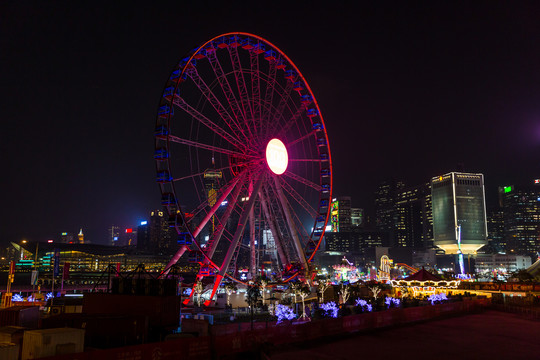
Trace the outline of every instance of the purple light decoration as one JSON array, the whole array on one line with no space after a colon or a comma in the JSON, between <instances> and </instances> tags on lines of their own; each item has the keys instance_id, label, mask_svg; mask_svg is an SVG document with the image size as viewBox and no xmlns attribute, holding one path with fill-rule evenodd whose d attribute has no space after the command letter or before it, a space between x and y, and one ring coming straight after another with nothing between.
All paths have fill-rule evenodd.
<instances>
[{"instance_id":1,"label":"purple light decoration","mask_svg":"<svg viewBox=\"0 0 540 360\"><path fill-rule=\"evenodd\" d=\"M333 318L337 318L338 314L338 310L339 310L335 302L332 301L332 302L325 303L320 305L321 308L325 311L325 315Z\"/></svg>"},{"instance_id":2,"label":"purple light decoration","mask_svg":"<svg viewBox=\"0 0 540 360\"><path fill-rule=\"evenodd\" d=\"M387 306L387 308L389 308L393 305L395 307L399 307L400 303L400 299L390 297L386 297L385 302L385 303Z\"/></svg>"},{"instance_id":3,"label":"purple light decoration","mask_svg":"<svg viewBox=\"0 0 540 360\"><path fill-rule=\"evenodd\" d=\"M438 294L433 294L428 297L428 301L430 301L433 306L435 302L441 302L447 300L448 300L446 294L442 293Z\"/></svg>"},{"instance_id":4,"label":"purple light decoration","mask_svg":"<svg viewBox=\"0 0 540 360\"><path fill-rule=\"evenodd\" d=\"M367 301L362 299L358 298L355 303L355 306L360 306L362 309L362 311L366 311L367 309L367 312L371 312L372 310L372 305L367 303Z\"/></svg>"},{"instance_id":5,"label":"purple light decoration","mask_svg":"<svg viewBox=\"0 0 540 360\"><path fill-rule=\"evenodd\" d=\"M20 302L24 301L23 297L19 294L14 294L12 297L12 302Z\"/></svg>"},{"instance_id":6,"label":"purple light decoration","mask_svg":"<svg viewBox=\"0 0 540 360\"><path fill-rule=\"evenodd\" d=\"M292 309L287 306L279 304L276 306L275 313L276 317L277 316L278 320L278 324L280 323L284 320L291 320L295 319L296 315L294 313Z\"/></svg>"}]
</instances>

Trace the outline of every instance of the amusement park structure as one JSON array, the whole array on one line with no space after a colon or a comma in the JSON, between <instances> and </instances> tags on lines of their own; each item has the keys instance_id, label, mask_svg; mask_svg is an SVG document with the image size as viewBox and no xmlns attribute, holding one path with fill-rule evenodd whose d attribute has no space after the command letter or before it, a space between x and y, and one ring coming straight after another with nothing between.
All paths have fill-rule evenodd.
<instances>
[{"instance_id":1,"label":"amusement park structure","mask_svg":"<svg viewBox=\"0 0 540 360\"><path fill-rule=\"evenodd\" d=\"M224 276L240 282L240 270L247 271L247 279L266 274L286 281L296 276L311 276L310 263L319 247L328 221L332 191L332 162L326 129L318 104L310 87L298 69L285 53L263 38L248 33L228 33L212 38L193 50L176 65L167 81L160 101L155 130L155 161L162 204L168 211L169 226L176 228L178 250L163 271L163 277L184 254L192 262L200 264L198 279L212 278L213 285L208 306ZM207 174L213 174L210 183Z\"/></svg>"}]
</instances>

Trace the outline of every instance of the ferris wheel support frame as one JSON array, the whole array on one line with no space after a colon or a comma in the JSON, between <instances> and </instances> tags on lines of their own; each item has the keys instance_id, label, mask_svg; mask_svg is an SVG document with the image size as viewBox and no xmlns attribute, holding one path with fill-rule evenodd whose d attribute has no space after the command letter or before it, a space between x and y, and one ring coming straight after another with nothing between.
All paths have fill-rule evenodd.
<instances>
[{"instance_id":1,"label":"ferris wheel support frame","mask_svg":"<svg viewBox=\"0 0 540 360\"><path fill-rule=\"evenodd\" d=\"M214 285L210 297L205 303L206 307L210 304L221 282L227 271L240 239L245 229L249 215L253 209L257 195L264 179L264 170L258 172L259 177L253 189L252 195L247 202L246 207L244 208L239 220L237 228L222 264L219 273L215 275Z\"/></svg>"},{"instance_id":2,"label":"ferris wheel support frame","mask_svg":"<svg viewBox=\"0 0 540 360\"><path fill-rule=\"evenodd\" d=\"M283 211L295 246L295 248L302 264L307 274L309 271L309 265L303 249L290 212L289 205L286 199L281 186L278 176L274 176L274 182Z\"/></svg>"},{"instance_id":3,"label":"ferris wheel support frame","mask_svg":"<svg viewBox=\"0 0 540 360\"><path fill-rule=\"evenodd\" d=\"M259 192L259 197L261 201L262 208L266 218L268 221L270 229L278 254L283 266L285 266L288 262L287 257L283 249L281 239L281 234L277 232L277 227L274 216L271 216L268 207L267 201L262 188Z\"/></svg>"},{"instance_id":4,"label":"ferris wheel support frame","mask_svg":"<svg viewBox=\"0 0 540 360\"><path fill-rule=\"evenodd\" d=\"M201 266L198 278L215 274L216 280L211 299L224 276L242 282L227 269L242 259L242 267L249 263L252 277L257 275L257 254L256 241L262 246L262 236L270 230L279 259L285 269L295 262L309 272L310 262L320 246L330 214L328 202L332 200L332 162L325 125L316 100L309 85L294 63L277 47L261 37L249 33L233 32L216 36L195 49L186 57L181 60L169 78L160 105L156 127L156 163L163 204L167 206L169 222L186 241L178 241L181 246L160 276L168 273L171 267L187 251L193 252L189 262L198 262ZM199 150L212 153L212 165L215 151L221 159L230 159L226 167L218 166L226 178L233 175L233 181L226 180L227 193L217 190L223 199L212 205L198 197L200 204L186 217L180 204L175 187L192 179L198 195L201 182L194 184L203 174L199 164ZM260 147L268 135L283 140L288 139L287 147L303 150L305 155L288 159L304 169L290 167L281 179L266 169L260 156ZM188 177L182 173L173 178L169 146L174 143L187 146L190 154L197 157ZM189 115L197 128L214 135L213 141L208 142L206 137L180 132L185 139L172 135L171 119L174 114L173 104L184 115ZM212 228L210 239L205 243L196 238L211 219L218 219L218 229ZM222 245L227 246L227 261L218 266L213 258L215 250ZM194 103L183 85L184 81L200 94L199 103ZM303 218L297 212L307 213L315 222L311 232L306 229ZM230 219L234 211L243 219L242 224L231 224ZM219 217L216 213L225 199L229 202ZM211 67L198 67L206 57ZM260 175L254 190L252 174ZM227 224L237 227L234 234L226 228ZM246 58L243 48L249 53L248 66L244 67ZM285 75L278 79L277 70L283 71ZM313 198L318 193L318 208ZM240 200L240 196L248 196L249 200ZM296 92L301 98L292 99ZM251 229L246 232L247 220ZM192 240L186 240L189 232ZM201 215L206 215L200 224ZM217 275L209 266L217 270Z\"/></svg>"}]
</instances>

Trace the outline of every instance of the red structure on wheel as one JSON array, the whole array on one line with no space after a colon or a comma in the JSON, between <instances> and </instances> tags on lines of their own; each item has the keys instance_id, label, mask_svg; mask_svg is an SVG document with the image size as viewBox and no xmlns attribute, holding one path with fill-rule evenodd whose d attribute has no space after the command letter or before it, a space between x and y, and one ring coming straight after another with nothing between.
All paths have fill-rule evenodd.
<instances>
[{"instance_id":1,"label":"red structure on wheel","mask_svg":"<svg viewBox=\"0 0 540 360\"><path fill-rule=\"evenodd\" d=\"M165 269L164 274L185 254L193 261L202 265L198 277L215 276L212 297L224 276L240 281L239 274L247 274L247 279L259 276L263 270L266 275L281 276L283 269L298 269L298 273L308 273L310 263L320 245L328 219L332 192L332 163L327 133L318 104L307 82L293 62L278 48L261 37L245 33L227 33L211 39L195 49L174 68L165 86L158 112L155 135L155 157L158 181L162 195L162 204L168 209L170 226L176 228L178 250Z\"/></svg>"}]
</instances>

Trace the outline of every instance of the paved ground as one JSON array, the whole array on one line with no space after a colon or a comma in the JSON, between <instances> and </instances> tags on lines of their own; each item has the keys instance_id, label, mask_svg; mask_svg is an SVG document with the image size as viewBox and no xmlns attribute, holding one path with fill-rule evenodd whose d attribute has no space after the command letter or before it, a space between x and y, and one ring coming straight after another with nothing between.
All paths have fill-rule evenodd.
<instances>
[{"instance_id":1,"label":"paved ground","mask_svg":"<svg viewBox=\"0 0 540 360\"><path fill-rule=\"evenodd\" d=\"M315 342L299 346L276 349L261 357L263 359L280 360L295 359L315 360L324 359L343 360L354 359L382 359L386 360L401 359L427 359L431 360L452 359L540 359L540 322L524 319L512 314L494 311L487 311L482 313L428 322L410 326L381 330L370 333L364 333L333 341Z\"/></svg>"}]
</instances>

